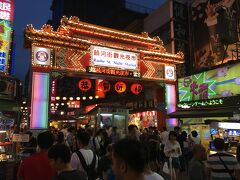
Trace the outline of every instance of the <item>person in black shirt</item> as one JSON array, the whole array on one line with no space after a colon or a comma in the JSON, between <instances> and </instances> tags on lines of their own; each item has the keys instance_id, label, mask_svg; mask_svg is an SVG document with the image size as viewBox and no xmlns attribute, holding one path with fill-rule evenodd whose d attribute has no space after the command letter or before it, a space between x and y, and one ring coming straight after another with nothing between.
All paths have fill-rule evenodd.
<instances>
[{"instance_id":1,"label":"person in black shirt","mask_svg":"<svg viewBox=\"0 0 240 180\"><path fill-rule=\"evenodd\" d=\"M58 171L58 175L53 179L55 180L87 180L87 176L85 173L78 170L73 170L70 164L71 155L69 147L63 144L56 144L50 148L48 152L48 156L50 161L50 165L57 171Z\"/></svg>"},{"instance_id":2,"label":"person in black shirt","mask_svg":"<svg viewBox=\"0 0 240 180\"><path fill-rule=\"evenodd\" d=\"M113 180L115 179L112 169L112 145L110 145L112 144L108 145L107 149L107 153L102 157L101 158L99 161L98 165L98 169L99 179L102 180L104 179Z\"/></svg>"},{"instance_id":3,"label":"person in black shirt","mask_svg":"<svg viewBox=\"0 0 240 180\"><path fill-rule=\"evenodd\" d=\"M177 135L177 141L179 142L181 149L182 153L183 152L184 142L186 138L184 137L186 136L184 132L182 135L180 127L176 126L175 128L174 126L174 131ZM180 164L180 170L181 172L185 171L185 160L183 155L182 154L179 158Z\"/></svg>"}]
</instances>

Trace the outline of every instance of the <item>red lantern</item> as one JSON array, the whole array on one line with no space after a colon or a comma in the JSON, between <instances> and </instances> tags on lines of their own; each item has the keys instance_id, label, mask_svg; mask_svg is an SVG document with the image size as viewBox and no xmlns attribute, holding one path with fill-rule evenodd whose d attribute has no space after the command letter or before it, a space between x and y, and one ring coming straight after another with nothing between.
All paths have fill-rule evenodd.
<instances>
[{"instance_id":1,"label":"red lantern","mask_svg":"<svg viewBox=\"0 0 240 180\"><path fill-rule=\"evenodd\" d=\"M88 79L83 79L79 81L78 85L79 89L83 91L87 91L91 89L92 84L90 80Z\"/></svg>"},{"instance_id":2,"label":"red lantern","mask_svg":"<svg viewBox=\"0 0 240 180\"><path fill-rule=\"evenodd\" d=\"M131 92L136 95L138 95L142 90L142 85L137 83L135 83L131 85Z\"/></svg>"},{"instance_id":3,"label":"red lantern","mask_svg":"<svg viewBox=\"0 0 240 180\"><path fill-rule=\"evenodd\" d=\"M110 91L110 83L108 81L104 80L100 83L100 85L101 87L105 93L109 91Z\"/></svg>"},{"instance_id":4,"label":"red lantern","mask_svg":"<svg viewBox=\"0 0 240 180\"><path fill-rule=\"evenodd\" d=\"M126 84L123 82L118 82L115 84L115 88L116 92L121 93L122 93L126 91Z\"/></svg>"}]
</instances>

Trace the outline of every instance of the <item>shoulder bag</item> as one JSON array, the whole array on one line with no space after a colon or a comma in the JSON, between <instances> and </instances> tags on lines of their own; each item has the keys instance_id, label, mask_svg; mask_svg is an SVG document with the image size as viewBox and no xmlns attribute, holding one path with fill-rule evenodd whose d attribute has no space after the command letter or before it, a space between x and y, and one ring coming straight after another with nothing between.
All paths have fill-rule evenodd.
<instances>
[{"instance_id":1,"label":"shoulder bag","mask_svg":"<svg viewBox=\"0 0 240 180\"><path fill-rule=\"evenodd\" d=\"M227 166L222 159L219 154L217 154L221 162L225 168L228 172L232 180L236 180L238 179L234 177Z\"/></svg>"}]
</instances>

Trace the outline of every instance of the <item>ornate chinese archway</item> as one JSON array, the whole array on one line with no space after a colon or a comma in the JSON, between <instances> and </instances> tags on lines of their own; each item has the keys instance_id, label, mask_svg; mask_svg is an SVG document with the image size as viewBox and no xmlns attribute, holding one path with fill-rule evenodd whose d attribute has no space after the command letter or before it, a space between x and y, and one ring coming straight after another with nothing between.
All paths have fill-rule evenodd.
<instances>
[{"instance_id":1,"label":"ornate chinese archway","mask_svg":"<svg viewBox=\"0 0 240 180\"><path fill-rule=\"evenodd\" d=\"M50 79L52 72L61 72L85 74L90 76L94 74L105 74L109 76L114 75L126 77L138 78L144 80L160 81L164 83L174 84L176 79L175 68L175 64L184 62L184 57L182 53L173 54L167 53L161 40L157 37L150 38L146 32L140 35L94 25L82 22L76 17L62 17L60 26L55 32L50 25L45 25L39 30L34 29L32 25L28 25L25 30L25 48L32 48L32 80L31 117L30 124L31 128L47 128Z\"/></svg>"}]
</instances>

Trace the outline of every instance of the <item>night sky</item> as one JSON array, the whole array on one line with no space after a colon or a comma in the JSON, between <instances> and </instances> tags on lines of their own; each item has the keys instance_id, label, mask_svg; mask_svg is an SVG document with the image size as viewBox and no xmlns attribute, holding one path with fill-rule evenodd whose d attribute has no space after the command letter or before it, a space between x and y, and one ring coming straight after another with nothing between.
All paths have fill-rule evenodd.
<instances>
[{"instance_id":1,"label":"night sky","mask_svg":"<svg viewBox=\"0 0 240 180\"><path fill-rule=\"evenodd\" d=\"M34 28L39 29L43 26L42 25L46 23L48 19L51 19L51 13L50 8L52 1L53 0L15 0L15 18L14 23L15 35L14 40L16 44L15 59L15 74L13 74L23 82L24 80L29 67L30 57L30 51L23 48L23 31L27 24L33 24ZM154 9L160 5L164 0L126 0L149 8Z\"/></svg>"}]
</instances>

